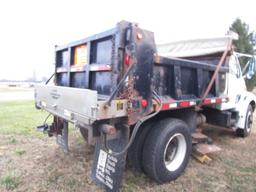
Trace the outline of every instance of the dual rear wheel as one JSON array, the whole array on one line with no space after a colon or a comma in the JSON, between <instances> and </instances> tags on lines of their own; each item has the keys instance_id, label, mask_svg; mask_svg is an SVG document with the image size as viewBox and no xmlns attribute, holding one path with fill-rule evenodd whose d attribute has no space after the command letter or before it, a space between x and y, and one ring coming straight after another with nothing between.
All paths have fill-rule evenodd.
<instances>
[{"instance_id":1,"label":"dual rear wheel","mask_svg":"<svg viewBox=\"0 0 256 192\"><path fill-rule=\"evenodd\" d=\"M191 135L188 127L186 123L178 119L172 118L167 118L153 124L149 123L142 127L140 131L137 135L135 139L133 144L129 150L128 157L129 160L137 171L142 171L150 177L157 181L159 183L163 183L168 182L175 179L183 172L187 165L190 157L192 144L191 139Z\"/></svg>"}]
</instances>

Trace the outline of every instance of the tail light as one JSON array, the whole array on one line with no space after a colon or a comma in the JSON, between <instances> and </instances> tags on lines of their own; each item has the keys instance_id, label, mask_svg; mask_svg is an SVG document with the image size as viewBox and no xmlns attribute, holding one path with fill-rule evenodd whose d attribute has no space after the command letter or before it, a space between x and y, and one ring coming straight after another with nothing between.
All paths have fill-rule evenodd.
<instances>
[{"instance_id":1,"label":"tail light","mask_svg":"<svg viewBox=\"0 0 256 192\"><path fill-rule=\"evenodd\" d=\"M130 56L126 54L124 59L124 63L125 65L129 65L130 63Z\"/></svg>"},{"instance_id":2,"label":"tail light","mask_svg":"<svg viewBox=\"0 0 256 192\"><path fill-rule=\"evenodd\" d=\"M140 40L144 37L143 36L141 33L137 33L137 39Z\"/></svg>"},{"instance_id":3,"label":"tail light","mask_svg":"<svg viewBox=\"0 0 256 192\"><path fill-rule=\"evenodd\" d=\"M141 105L143 108L147 107L148 103L146 99L142 99L141 101Z\"/></svg>"}]
</instances>

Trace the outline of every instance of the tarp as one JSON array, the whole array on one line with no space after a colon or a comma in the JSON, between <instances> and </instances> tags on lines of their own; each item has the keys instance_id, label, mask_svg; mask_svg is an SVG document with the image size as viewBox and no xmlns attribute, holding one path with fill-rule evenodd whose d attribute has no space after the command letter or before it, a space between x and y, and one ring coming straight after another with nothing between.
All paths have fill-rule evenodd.
<instances>
[{"instance_id":1,"label":"tarp","mask_svg":"<svg viewBox=\"0 0 256 192\"><path fill-rule=\"evenodd\" d=\"M229 42L232 37L230 36L226 36L224 37L214 38L204 39L200 39L181 41L175 42L162 44L158 45L157 46L158 55L168 57L187 57L200 56L224 52L227 47Z\"/></svg>"}]
</instances>

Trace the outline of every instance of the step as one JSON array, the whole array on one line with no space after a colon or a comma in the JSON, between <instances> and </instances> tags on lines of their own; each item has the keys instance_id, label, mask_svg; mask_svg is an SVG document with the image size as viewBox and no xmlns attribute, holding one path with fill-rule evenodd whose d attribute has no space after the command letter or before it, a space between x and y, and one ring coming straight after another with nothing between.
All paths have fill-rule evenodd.
<instances>
[{"instance_id":1,"label":"step","mask_svg":"<svg viewBox=\"0 0 256 192\"><path fill-rule=\"evenodd\" d=\"M192 139L193 143L203 143L208 141L208 136L203 134L199 132L195 132L197 133L192 133Z\"/></svg>"},{"instance_id":2,"label":"step","mask_svg":"<svg viewBox=\"0 0 256 192\"><path fill-rule=\"evenodd\" d=\"M209 144L202 143L198 144L193 145L193 152L201 155L206 155L212 153L218 152L221 151L221 148L213 144Z\"/></svg>"}]
</instances>

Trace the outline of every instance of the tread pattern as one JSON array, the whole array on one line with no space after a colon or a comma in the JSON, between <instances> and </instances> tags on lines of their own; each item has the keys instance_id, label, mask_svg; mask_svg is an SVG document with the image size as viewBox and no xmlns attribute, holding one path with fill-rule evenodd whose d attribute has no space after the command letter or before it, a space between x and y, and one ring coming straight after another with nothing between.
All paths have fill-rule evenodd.
<instances>
[{"instance_id":1,"label":"tread pattern","mask_svg":"<svg viewBox=\"0 0 256 192\"><path fill-rule=\"evenodd\" d=\"M164 119L159 122L152 130L149 135L146 139L144 146L143 153L143 167L145 171L148 176L154 179L159 183L164 183L176 179L184 170L189 160L191 152L191 136L188 128L185 122L181 121L182 120L171 118L167 118L169 119ZM165 145L171 136L178 132L184 135L187 142L187 149L185 157L180 167L176 170L172 172L168 171L165 167L164 162L161 158L163 156Z\"/></svg>"}]
</instances>

